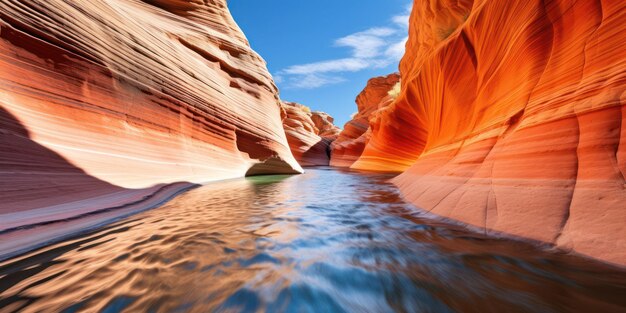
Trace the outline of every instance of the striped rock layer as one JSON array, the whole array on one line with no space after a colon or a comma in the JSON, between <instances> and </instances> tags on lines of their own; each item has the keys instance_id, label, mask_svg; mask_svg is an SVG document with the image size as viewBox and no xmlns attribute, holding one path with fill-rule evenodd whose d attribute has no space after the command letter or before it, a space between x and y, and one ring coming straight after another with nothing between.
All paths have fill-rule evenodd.
<instances>
[{"instance_id":1,"label":"striped rock layer","mask_svg":"<svg viewBox=\"0 0 626 313\"><path fill-rule=\"evenodd\" d=\"M339 134L340 129L333 124L333 118L327 114L322 112L311 112L309 108L301 104L290 102L282 102L283 112L283 125L288 142L292 152L297 161L303 166L325 166L329 165L330 157L330 146Z\"/></svg>"},{"instance_id":2,"label":"striped rock layer","mask_svg":"<svg viewBox=\"0 0 626 313\"><path fill-rule=\"evenodd\" d=\"M2 0L0 4L0 181L0 230L63 219L95 211L148 201L154 204L191 185L214 180L269 173L298 173L303 171L291 154L282 125L277 89L263 59L253 51L228 11L225 0L199 1L164 0Z\"/></svg>"},{"instance_id":3,"label":"striped rock layer","mask_svg":"<svg viewBox=\"0 0 626 313\"><path fill-rule=\"evenodd\" d=\"M619 0L570 1L421 0L414 2L406 53L401 63L402 91L398 99L371 123L372 136L362 155L352 168L397 171L404 172L394 180L409 201L433 213L486 229L549 243L584 254L619 264L626 264L626 70L626 2Z\"/></svg>"},{"instance_id":4,"label":"striped rock layer","mask_svg":"<svg viewBox=\"0 0 626 313\"><path fill-rule=\"evenodd\" d=\"M392 103L394 99L389 93L400 80L400 75L396 73L385 76L372 78L368 81L366 86L356 99L358 111L345 125L339 136L332 144L330 165L338 167L350 167L361 155L371 136L371 131L369 122L370 118L376 118L378 111Z\"/></svg>"}]
</instances>

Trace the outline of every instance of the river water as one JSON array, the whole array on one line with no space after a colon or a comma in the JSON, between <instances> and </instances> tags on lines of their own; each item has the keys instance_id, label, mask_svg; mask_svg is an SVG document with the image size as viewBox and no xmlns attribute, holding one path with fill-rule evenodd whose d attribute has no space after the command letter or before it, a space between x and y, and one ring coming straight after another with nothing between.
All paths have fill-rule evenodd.
<instances>
[{"instance_id":1,"label":"river water","mask_svg":"<svg viewBox=\"0 0 626 313\"><path fill-rule=\"evenodd\" d=\"M210 184L183 194L160 208L142 213L89 234L44 248L0 264L0 311L51 312L208 312L212 311L233 312L536 312L626 312L626 273L582 258L540 250L524 243L491 238L424 217L416 208L403 202L396 188L387 182L390 176L317 168L297 176L265 176Z\"/></svg>"}]
</instances>

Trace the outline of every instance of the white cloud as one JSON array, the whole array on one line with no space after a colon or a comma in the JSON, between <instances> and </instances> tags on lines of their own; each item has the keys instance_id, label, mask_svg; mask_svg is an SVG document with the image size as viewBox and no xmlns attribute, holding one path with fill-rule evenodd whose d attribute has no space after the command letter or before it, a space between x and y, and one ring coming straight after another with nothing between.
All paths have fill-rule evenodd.
<instances>
[{"instance_id":1,"label":"white cloud","mask_svg":"<svg viewBox=\"0 0 626 313\"><path fill-rule=\"evenodd\" d=\"M338 39L334 42L338 46L342 46L351 47L353 50L353 57L358 58L370 58L378 56L380 53L380 48L386 45L386 41L385 38L394 34L396 30L389 28L373 28L365 31L356 33Z\"/></svg>"},{"instance_id":2,"label":"white cloud","mask_svg":"<svg viewBox=\"0 0 626 313\"><path fill-rule=\"evenodd\" d=\"M335 46L351 48L350 57L289 66L275 74L275 81L282 84L287 88L315 89L327 85L340 83L347 80L340 73L356 72L368 69L384 68L399 61L404 53L407 39L407 32L411 7L410 5L406 11L390 18L390 25L383 27L376 27L342 37L335 40Z\"/></svg>"},{"instance_id":3,"label":"white cloud","mask_svg":"<svg viewBox=\"0 0 626 313\"><path fill-rule=\"evenodd\" d=\"M348 58L344 59L339 59L292 66L280 71L281 74L275 75L283 79L283 75L305 75L338 72L355 72L370 68L380 68L388 66L392 60L381 58L372 59L368 58L363 59L361 58Z\"/></svg>"},{"instance_id":4,"label":"white cloud","mask_svg":"<svg viewBox=\"0 0 626 313\"><path fill-rule=\"evenodd\" d=\"M393 17L392 20L395 24L403 28L408 28L410 16L407 14L405 15L398 15Z\"/></svg>"},{"instance_id":5,"label":"white cloud","mask_svg":"<svg viewBox=\"0 0 626 313\"><path fill-rule=\"evenodd\" d=\"M408 37L405 37L400 41L393 44L386 49L385 54L388 58L399 61L402 57L404 55L406 42L408 41Z\"/></svg>"},{"instance_id":6,"label":"white cloud","mask_svg":"<svg viewBox=\"0 0 626 313\"><path fill-rule=\"evenodd\" d=\"M287 88L309 89L313 89L328 85L340 83L345 81L345 79L341 77L330 77L325 75L311 74L306 75L298 76L292 78Z\"/></svg>"},{"instance_id":7,"label":"white cloud","mask_svg":"<svg viewBox=\"0 0 626 313\"><path fill-rule=\"evenodd\" d=\"M408 29L410 16L412 9L412 2L405 7L405 11L401 14L392 17L392 22L398 26L399 26L404 29Z\"/></svg>"},{"instance_id":8,"label":"white cloud","mask_svg":"<svg viewBox=\"0 0 626 313\"><path fill-rule=\"evenodd\" d=\"M291 66L281 71L281 73L293 75L304 75L317 73L338 72L353 72L362 70L368 67L368 63L367 60L356 58L347 58L343 59L332 60Z\"/></svg>"}]
</instances>

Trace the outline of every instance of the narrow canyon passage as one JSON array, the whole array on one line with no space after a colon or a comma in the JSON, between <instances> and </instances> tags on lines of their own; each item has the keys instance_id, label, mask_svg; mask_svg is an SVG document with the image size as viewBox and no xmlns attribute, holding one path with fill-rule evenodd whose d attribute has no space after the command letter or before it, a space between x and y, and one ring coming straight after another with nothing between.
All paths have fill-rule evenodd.
<instances>
[{"instance_id":1,"label":"narrow canyon passage","mask_svg":"<svg viewBox=\"0 0 626 313\"><path fill-rule=\"evenodd\" d=\"M21 257L0 263L0 311L55 312L97 311L170 312L246 311L327 312L360 311L457 312L624 312L626 308L626 274L603 264L574 256L540 250L525 243L491 238L421 216L420 211L403 201L388 175L339 170L322 167L308 170L303 176L263 176L212 183L185 193L160 208L142 213L89 234L34 251Z\"/></svg>"}]
</instances>

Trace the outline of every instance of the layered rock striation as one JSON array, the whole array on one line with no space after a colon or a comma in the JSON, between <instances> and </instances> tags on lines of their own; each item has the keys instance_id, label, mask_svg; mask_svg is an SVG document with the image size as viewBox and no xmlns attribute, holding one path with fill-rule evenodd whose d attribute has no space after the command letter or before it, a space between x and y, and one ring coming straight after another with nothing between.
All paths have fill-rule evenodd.
<instances>
[{"instance_id":1,"label":"layered rock striation","mask_svg":"<svg viewBox=\"0 0 626 313\"><path fill-rule=\"evenodd\" d=\"M431 212L489 230L554 244L580 253L620 264L626 264L626 51L626 2L613 0L583 1L556 0L552 1L468 1L429 0L414 2L406 53L400 65L402 91L400 97L371 122L372 136L354 168L404 172L394 180L409 201Z\"/></svg>"},{"instance_id":2,"label":"layered rock striation","mask_svg":"<svg viewBox=\"0 0 626 313\"><path fill-rule=\"evenodd\" d=\"M0 232L24 226L66 219L101 210L139 204L155 205L184 188L209 181L243 176L247 174L298 173L303 171L291 154L282 125L280 104L277 89L262 59L252 50L243 34L230 16L225 0L203 1L153 0L5 0L0 3L0 139Z\"/></svg>"},{"instance_id":3,"label":"layered rock striation","mask_svg":"<svg viewBox=\"0 0 626 313\"><path fill-rule=\"evenodd\" d=\"M329 165L330 157L330 145L337 137L341 130L333 124L333 118L324 112L313 112L307 107L301 104L290 102L283 102L283 124L289 145L294 156L301 166L322 166Z\"/></svg>"},{"instance_id":4,"label":"layered rock striation","mask_svg":"<svg viewBox=\"0 0 626 313\"><path fill-rule=\"evenodd\" d=\"M343 129L338 137L332 144L330 165L338 167L350 167L361 155L371 135L370 123L370 119L375 119L378 111L392 103L396 97L392 93L393 88L400 82L400 76L397 72L389 75L370 79L362 92L356 97L357 111L350 121L345 124Z\"/></svg>"},{"instance_id":5,"label":"layered rock striation","mask_svg":"<svg viewBox=\"0 0 626 313\"><path fill-rule=\"evenodd\" d=\"M334 118L328 114L324 112L318 111L312 111L310 117L315 126L318 130L317 134L321 137L326 139L332 141L336 140L342 130L334 124Z\"/></svg>"}]
</instances>

